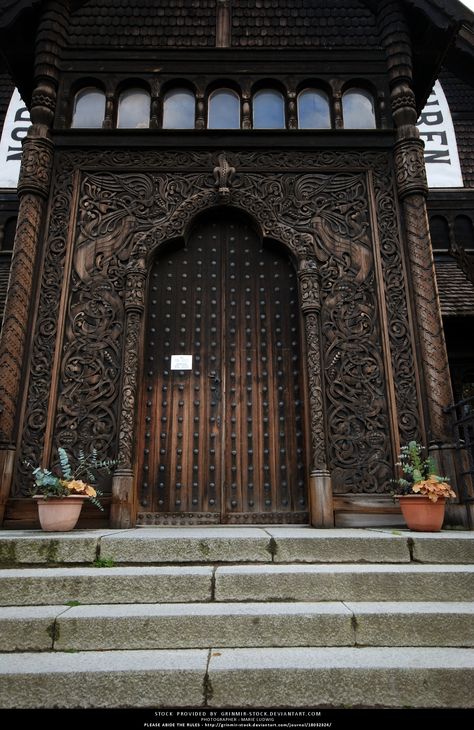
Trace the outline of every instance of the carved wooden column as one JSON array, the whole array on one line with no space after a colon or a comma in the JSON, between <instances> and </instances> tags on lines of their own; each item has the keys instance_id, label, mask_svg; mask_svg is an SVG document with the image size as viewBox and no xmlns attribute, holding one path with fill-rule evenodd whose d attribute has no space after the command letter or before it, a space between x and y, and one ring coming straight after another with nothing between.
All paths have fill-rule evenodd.
<instances>
[{"instance_id":1,"label":"carved wooden column","mask_svg":"<svg viewBox=\"0 0 474 730\"><path fill-rule=\"evenodd\" d=\"M115 97L113 91L108 90L106 94L106 102L104 120L102 125L104 129L112 129L114 125L114 115Z\"/></svg>"},{"instance_id":2,"label":"carved wooden column","mask_svg":"<svg viewBox=\"0 0 474 730\"><path fill-rule=\"evenodd\" d=\"M252 128L251 101L251 92L247 89L243 89L242 92L241 113L242 125L242 129L248 130Z\"/></svg>"},{"instance_id":3,"label":"carved wooden column","mask_svg":"<svg viewBox=\"0 0 474 730\"><path fill-rule=\"evenodd\" d=\"M288 129L296 129L298 128L296 92L291 90L287 92L287 111Z\"/></svg>"},{"instance_id":4,"label":"carved wooden column","mask_svg":"<svg viewBox=\"0 0 474 730\"><path fill-rule=\"evenodd\" d=\"M342 93L338 90L333 92L334 117L334 124L336 129L343 129L344 125L343 121L342 106Z\"/></svg>"},{"instance_id":5,"label":"carved wooden column","mask_svg":"<svg viewBox=\"0 0 474 730\"><path fill-rule=\"evenodd\" d=\"M65 28L68 3L59 3L55 0L50 0L45 6L38 32L37 51L35 69L35 89L32 96L31 113L32 124L24 141L18 193L20 199L18 219L4 320L0 343L0 525L3 521L5 504L10 492L16 446L18 419L22 401L21 392L22 372L24 363L31 316L30 305L34 302L35 280L35 269L38 261L47 200L50 188L53 153L53 145L50 135L56 104L57 74L55 60Z\"/></svg>"},{"instance_id":6,"label":"carved wooden column","mask_svg":"<svg viewBox=\"0 0 474 730\"><path fill-rule=\"evenodd\" d=\"M415 339L417 343L424 401L423 405L430 452L439 464L440 473L454 475L454 454L449 421L444 409L453 402L452 389L433 258L426 204L428 190L424 164L423 147L416 125L417 115L416 102L412 88L412 62L411 43L401 5L397 0L381 0L377 5L379 27L386 54L390 83L392 112L396 131L397 140L394 151L395 172L399 197L403 206L405 234L408 256L408 264L415 325Z\"/></svg>"},{"instance_id":7,"label":"carved wooden column","mask_svg":"<svg viewBox=\"0 0 474 730\"><path fill-rule=\"evenodd\" d=\"M395 171L399 198L402 202L414 309L416 320L416 333L425 393L425 413L429 442L443 443L450 439L448 423L444 408L452 403L452 392L430 236L426 202L428 192L423 155L424 146L420 139L416 124L417 117L416 102L412 88L412 66L411 43L400 4L395 0L382 0L378 6L378 21L387 58L391 92L391 103L397 138L394 153Z\"/></svg>"},{"instance_id":8,"label":"carved wooden column","mask_svg":"<svg viewBox=\"0 0 474 730\"><path fill-rule=\"evenodd\" d=\"M298 273L300 302L304 320L310 411L311 445L310 480L309 489L310 515L311 524L315 527L326 528L334 526L333 496L331 478L327 463L325 417L324 413L323 376L321 361L320 303L317 264L316 260L306 259L301 261Z\"/></svg>"},{"instance_id":9,"label":"carved wooden column","mask_svg":"<svg viewBox=\"0 0 474 730\"><path fill-rule=\"evenodd\" d=\"M421 358L426 391L428 434L429 441L443 443L450 439L449 426L444 409L453 402L451 383L432 250L426 204L427 189L424 166L423 144L418 138L398 142L395 149L395 164L399 195L402 200L411 277L413 286L412 293L417 322L417 336Z\"/></svg>"},{"instance_id":10,"label":"carved wooden column","mask_svg":"<svg viewBox=\"0 0 474 730\"><path fill-rule=\"evenodd\" d=\"M151 85L151 92L150 115L150 128L159 128L162 120L162 110L161 108L162 104L160 84L157 80L154 80Z\"/></svg>"},{"instance_id":11,"label":"carved wooden column","mask_svg":"<svg viewBox=\"0 0 474 730\"><path fill-rule=\"evenodd\" d=\"M137 379L138 374L140 337L145 301L146 261L146 248L140 246L135 255L130 261L127 267L125 299L125 330L119 432L118 465L114 475L112 487L111 527L126 528L134 524L134 504L135 494L133 473L134 457L134 443L136 428Z\"/></svg>"},{"instance_id":12,"label":"carved wooden column","mask_svg":"<svg viewBox=\"0 0 474 730\"><path fill-rule=\"evenodd\" d=\"M195 128L200 130L206 128L206 108L205 95L202 89L198 89L196 93L196 113Z\"/></svg>"}]
</instances>

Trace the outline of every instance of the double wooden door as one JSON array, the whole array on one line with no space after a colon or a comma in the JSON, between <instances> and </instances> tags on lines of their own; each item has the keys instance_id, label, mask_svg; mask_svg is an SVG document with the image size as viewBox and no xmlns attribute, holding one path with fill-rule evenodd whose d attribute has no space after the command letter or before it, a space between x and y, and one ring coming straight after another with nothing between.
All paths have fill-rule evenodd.
<instances>
[{"instance_id":1,"label":"double wooden door","mask_svg":"<svg viewBox=\"0 0 474 730\"><path fill-rule=\"evenodd\" d=\"M294 269L286 254L264 246L246 219L225 211L196 225L183 248L168 251L156 259L150 276L144 354L139 470L138 475L139 511L142 522L168 522L173 514L190 522L264 523L307 521L307 503L304 424L297 283Z\"/></svg>"}]
</instances>

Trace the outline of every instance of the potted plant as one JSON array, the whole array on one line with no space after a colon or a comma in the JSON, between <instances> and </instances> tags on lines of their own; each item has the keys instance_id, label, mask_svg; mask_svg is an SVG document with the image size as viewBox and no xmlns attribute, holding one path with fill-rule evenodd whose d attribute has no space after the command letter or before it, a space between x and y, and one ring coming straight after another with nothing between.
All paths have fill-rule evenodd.
<instances>
[{"instance_id":1,"label":"potted plant","mask_svg":"<svg viewBox=\"0 0 474 730\"><path fill-rule=\"evenodd\" d=\"M436 465L432 457L423 457L424 447L412 440L408 445L402 447L398 464L404 476L394 480L397 487L397 497L402 513L409 529L416 531L427 531L432 532L439 531L443 525L446 498L457 496L448 483L448 478L439 476L436 472Z\"/></svg>"},{"instance_id":2,"label":"potted plant","mask_svg":"<svg viewBox=\"0 0 474 730\"><path fill-rule=\"evenodd\" d=\"M76 468L72 467L67 451L60 447L58 451L59 461L59 475L43 467L33 467L28 464L32 470L34 481L32 492L33 499L37 500L39 521L42 529L46 531L68 531L73 529L77 523L84 501L88 500L101 510L104 510L98 498L103 494L94 486L98 473L110 473L111 467L116 463L112 460L98 460L95 448L88 457L80 450Z\"/></svg>"}]
</instances>

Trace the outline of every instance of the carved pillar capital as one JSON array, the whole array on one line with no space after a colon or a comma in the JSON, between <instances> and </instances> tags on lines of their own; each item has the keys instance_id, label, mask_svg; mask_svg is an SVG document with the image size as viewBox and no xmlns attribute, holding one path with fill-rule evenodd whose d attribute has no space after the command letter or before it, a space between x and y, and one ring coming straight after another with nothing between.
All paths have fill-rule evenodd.
<instances>
[{"instance_id":1,"label":"carved pillar capital","mask_svg":"<svg viewBox=\"0 0 474 730\"><path fill-rule=\"evenodd\" d=\"M56 106L56 83L50 79L40 79L32 95L32 106L31 119L34 124L44 125L46 127L51 127L53 123Z\"/></svg>"},{"instance_id":2,"label":"carved pillar capital","mask_svg":"<svg viewBox=\"0 0 474 730\"><path fill-rule=\"evenodd\" d=\"M315 259L307 259L300 263L298 274L300 293L301 308L305 316L311 312L319 313L321 308L319 284L319 277L317 267L317 263Z\"/></svg>"},{"instance_id":3,"label":"carved pillar capital","mask_svg":"<svg viewBox=\"0 0 474 730\"><path fill-rule=\"evenodd\" d=\"M23 145L23 152L22 161L18 186L18 192L20 197L28 193L37 195L44 199L48 196L50 183L53 155L53 144L48 137L39 137L27 136Z\"/></svg>"},{"instance_id":4,"label":"carved pillar capital","mask_svg":"<svg viewBox=\"0 0 474 730\"><path fill-rule=\"evenodd\" d=\"M126 276L125 299L125 310L128 312L134 311L140 313L144 312L145 302L145 286L147 273L146 268L146 248L141 246L137 252L136 256L130 260L127 266Z\"/></svg>"},{"instance_id":5,"label":"carved pillar capital","mask_svg":"<svg viewBox=\"0 0 474 730\"><path fill-rule=\"evenodd\" d=\"M417 113L415 96L410 84L403 80L399 80L392 88L391 94L390 98L394 123L398 131L399 138L403 137L418 136L416 129Z\"/></svg>"},{"instance_id":6,"label":"carved pillar capital","mask_svg":"<svg viewBox=\"0 0 474 730\"><path fill-rule=\"evenodd\" d=\"M424 145L422 141L415 138L402 140L396 143L394 150L395 164L395 169L398 192L401 200L412 194L420 194L426 197L428 193L428 189L424 159Z\"/></svg>"}]
</instances>

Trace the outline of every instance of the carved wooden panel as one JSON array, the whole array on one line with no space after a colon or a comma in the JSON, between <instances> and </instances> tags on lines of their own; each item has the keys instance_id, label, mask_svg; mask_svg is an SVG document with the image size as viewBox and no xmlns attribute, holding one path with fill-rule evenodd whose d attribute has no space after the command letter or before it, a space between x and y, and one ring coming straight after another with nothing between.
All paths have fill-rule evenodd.
<instances>
[{"instance_id":1,"label":"carved wooden panel","mask_svg":"<svg viewBox=\"0 0 474 730\"><path fill-rule=\"evenodd\" d=\"M299 348L298 302L295 270L285 255L263 247L248 222L226 212L198 225L183 248L162 254L152 267L149 285L149 306L146 324L141 423L139 479L140 491L139 521L146 524L172 520L182 512L188 522L208 521L208 515L222 514L221 521L239 523L275 521L294 521L307 519L303 413ZM172 356L190 356L189 369L173 368Z\"/></svg>"},{"instance_id":2,"label":"carved wooden panel","mask_svg":"<svg viewBox=\"0 0 474 730\"><path fill-rule=\"evenodd\" d=\"M219 155L206 152L74 152L61 154L57 166L30 378L21 454L37 462L43 446L45 410L53 372L53 354L58 328L58 307L63 285L69 287L62 360L53 389L58 389L54 439L75 450L97 442L112 454L116 453L123 343L125 273L128 260L138 245L150 252L166 241L182 235L197 213L226 202L254 216L264 234L280 241L300 260L316 257L321 278L324 376L324 403L327 413L327 442L331 457L329 467L336 471L338 488L351 491L391 491L388 482L392 436L387 401L387 367L392 371L400 435L405 440L419 431L420 419L415 377L415 364L390 161L386 153L328 151L318 153L237 151L227 156L234 173L222 183L213 174ZM76 223L71 240L75 248L70 282L63 279L70 220L74 220L72 173L80 168ZM385 300L378 301L374 291L382 284L373 261L374 232L371 221L376 221ZM389 359L381 349L382 320L380 305L385 308ZM368 179L373 179L373 199ZM18 492L24 482L17 480Z\"/></svg>"}]
</instances>

